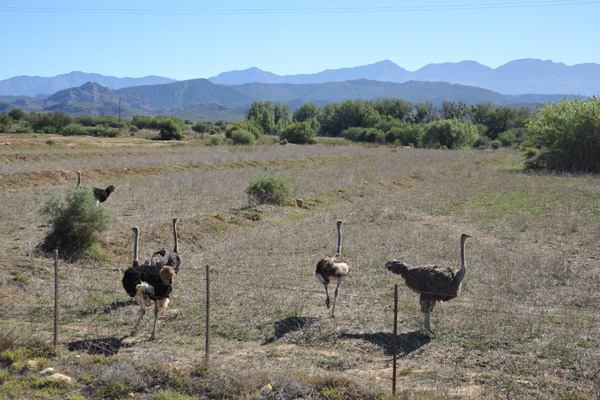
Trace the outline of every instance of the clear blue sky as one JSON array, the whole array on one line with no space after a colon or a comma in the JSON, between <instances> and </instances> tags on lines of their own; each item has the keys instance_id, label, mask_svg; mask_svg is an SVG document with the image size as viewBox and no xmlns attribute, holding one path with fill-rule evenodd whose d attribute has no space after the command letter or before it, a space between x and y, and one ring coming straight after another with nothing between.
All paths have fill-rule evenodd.
<instances>
[{"instance_id":1,"label":"clear blue sky","mask_svg":"<svg viewBox=\"0 0 600 400\"><path fill-rule=\"evenodd\" d=\"M131 0L77 1L0 0L0 35L2 39L0 67L0 80L19 75L50 76L76 71L92 72L121 77L163 76L179 80L211 77L223 72L255 67L281 75L318 72L323 70L364 65L387 59L411 71L432 63L472 60L494 68L516 59L537 58L571 65L589 62L600 63L600 0L539 0L535 1L483 0L416 0L272 1L266 0L244 1Z\"/></svg>"}]
</instances>

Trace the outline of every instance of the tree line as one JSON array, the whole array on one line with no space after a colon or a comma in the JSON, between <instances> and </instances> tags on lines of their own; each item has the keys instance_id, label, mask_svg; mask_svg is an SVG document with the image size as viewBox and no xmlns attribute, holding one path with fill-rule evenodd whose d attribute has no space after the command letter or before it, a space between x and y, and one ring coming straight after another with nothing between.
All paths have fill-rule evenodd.
<instances>
[{"instance_id":1,"label":"tree line","mask_svg":"<svg viewBox=\"0 0 600 400\"><path fill-rule=\"evenodd\" d=\"M498 147L505 146L526 150L529 157L525 164L527 168L566 171L600 172L600 99L595 96L590 98L565 98L555 103L548 103L534 111L528 107L499 106L486 102L470 105L446 101L437 107L430 102L413 103L393 98L382 98L374 100L348 100L319 106L311 102L303 103L292 112L289 105L270 101L253 103L247 111L245 120L232 123L218 122L192 122L173 116L161 115L155 116L137 115L130 119L122 119L112 116L93 117L89 116L72 117L61 111L45 113L33 112L27 113L15 107L8 113L0 112L0 132L8 132L16 123L18 132L58 133L68 135L117 136L125 129L134 134L140 129L154 129L159 131L158 139L167 140L183 140L185 131L190 129L201 134L209 134L209 144L220 144L223 136L233 144L253 145L263 135L278 135L280 143L315 144L317 136L338 137L357 142L445 149Z\"/></svg>"}]
</instances>

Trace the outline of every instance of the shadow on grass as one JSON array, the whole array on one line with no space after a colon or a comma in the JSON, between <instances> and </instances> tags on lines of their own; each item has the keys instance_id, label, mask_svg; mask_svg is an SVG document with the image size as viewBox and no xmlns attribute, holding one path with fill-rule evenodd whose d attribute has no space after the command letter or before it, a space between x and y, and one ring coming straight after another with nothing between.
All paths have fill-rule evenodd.
<instances>
[{"instance_id":1,"label":"shadow on grass","mask_svg":"<svg viewBox=\"0 0 600 400\"><path fill-rule=\"evenodd\" d=\"M400 355L407 355L427 344L431 341L431 337L419 331L413 331L399 334L397 339L398 353ZM377 332L378 333L366 334L342 334L341 338L364 340L374 344L384 349L384 354L389 356L393 354L393 334L389 333Z\"/></svg>"},{"instance_id":2,"label":"shadow on grass","mask_svg":"<svg viewBox=\"0 0 600 400\"><path fill-rule=\"evenodd\" d=\"M107 338L87 339L68 343L67 347L69 351L83 351L93 355L100 354L107 356L111 356L117 354L121 348L128 348L133 346L130 343L126 344L122 341L126 338L105 337Z\"/></svg>"},{"instance_id":3,"label":"shadow on grass","mask_svg":"<svg viewBox=\"0 0 600 400\"><path fill-rule=\"evenodd\" d=\"M133 305L137 305L137 303L135 300L131 299L132 300L124 301L115 301L108 306L108 307L104 308L103 312L106 314L110 313L120 308L129 306Z\"/></svg>"},{"instance_id":4,"label":"shadow on grass","mask_svg":"<svg viewBox=\"0 0 600 400\"><path fill-rule=\"evenodd\" d=\"M315 322L319 318L311 317L288 317L275 322L274 326L275 330L274 335L263 342L262 345L270 344L276 341L291 332L300 330L309 325Z\"/></svg>"}]
</instances>

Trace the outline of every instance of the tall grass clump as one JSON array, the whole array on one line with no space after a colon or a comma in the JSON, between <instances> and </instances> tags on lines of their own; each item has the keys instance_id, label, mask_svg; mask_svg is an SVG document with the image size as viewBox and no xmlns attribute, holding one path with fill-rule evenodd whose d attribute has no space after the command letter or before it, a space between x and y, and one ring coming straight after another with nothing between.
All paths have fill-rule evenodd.
<instances>
[{"instance_id":1,"label":"tall grass clump","mask_svg":"<svg viewBox=\"0 0 600 400\"><path fill-rule=\"evenodd\" d=\"M83 187L71 187L64 199L54 196L50 197L39 211L45 222L50 225L50 230L39 246L41 250L50 252L57 249L62 258L74 260L94 255L94 250L101 241L103 232L107 230L111 221L110 214L103 208L98 205L91 188Z\"/></svg>"},{"instance_id":2,"label":"tall grass clump","mask_svg":"<svg viewBox=\"0 0 600 400\"><path fill-rule=\"evenodd\" d=\"M251 204L272 204L281 205L291 195L291 184L278 176L272 172L250 182L250 183L245 191Z\"/></svg>"},{"instance_id":3,"label":"tall grass clump","mask_svg":"<svg viewBox=\"0 0 600 400\"><path fill-rule=\"evenodd\" d=\"M530 136L526 145L534 146L540 149L539 153L526 162L526 167L533 169L543 168L561 171L600 172L600 98L596 96L582 100L575 98L569 101L566 97L557 103L547 103L545 108L539 109L529 122L527 126Z\"/></svg>"}]
</instances>

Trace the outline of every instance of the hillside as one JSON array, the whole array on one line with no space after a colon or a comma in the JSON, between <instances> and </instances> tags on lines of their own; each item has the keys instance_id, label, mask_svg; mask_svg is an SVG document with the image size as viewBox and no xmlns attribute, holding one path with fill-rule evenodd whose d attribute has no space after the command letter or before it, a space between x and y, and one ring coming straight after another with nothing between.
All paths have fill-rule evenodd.
<instances>
[{"instance_id":1,"label":"hillside","mask_svg":"<svg viewBox=\"0 0 600 400\"><path fill-rule=\"evenodd\" d=\"M384 82L363 79L341 82L333 82L318 84L277 84L251 83L236 85L223 85L215 84L204 78L158 85L148 85L129 87L115 91L94 83L87 83L79 87L63 90L42 99L6 97L1 99L0 107L5 110L16 107L29 111L63 111L75 116L84 115L116 115L121 108L121 115L126 116L137 114L170 114L184 116L191 120L230 120L239 116L255 101L272 101L290 104L292 109L307 101L322 105L332 102L357 99L372 100L379 98L397 98L414 103L429 101L439 106L444 100L469 104L488 102L499 105L543 104L548 101L554 101L565 95L531 95L510 96L477 87L439 82L425 82L411 81L403 83Z\"/></svg>"}]
</instances>

